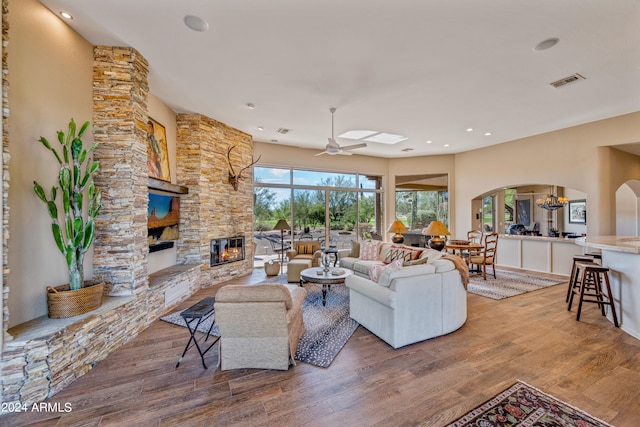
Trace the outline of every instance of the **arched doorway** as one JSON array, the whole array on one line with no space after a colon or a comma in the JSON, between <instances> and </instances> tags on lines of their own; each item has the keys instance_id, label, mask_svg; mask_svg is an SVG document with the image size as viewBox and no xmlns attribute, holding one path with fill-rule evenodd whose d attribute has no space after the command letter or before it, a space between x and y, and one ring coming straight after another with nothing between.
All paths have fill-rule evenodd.
<instances>
[{"instance_id":1,"label":"arched doorway","mask_svg":"<svg viewBox=\"0 0 640 427\"><path fill-rule=\"evenodd\" d=\"M616 223L616 235L621 236L640 236L640 180L635 179L627 181L616 190L616 209L615 213Z\"/></svg>"}]
</instances>

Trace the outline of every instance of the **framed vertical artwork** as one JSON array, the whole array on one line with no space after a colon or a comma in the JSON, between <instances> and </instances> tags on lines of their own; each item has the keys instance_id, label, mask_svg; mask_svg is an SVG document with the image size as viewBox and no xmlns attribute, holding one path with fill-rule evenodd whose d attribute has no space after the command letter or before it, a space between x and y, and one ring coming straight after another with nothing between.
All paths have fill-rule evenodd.
<instances>
[{"instance_id":1,"label":"framed vertical artwork","mask_svg":"<svg viewBox=\"0 0 640 427\"><path fill-rule=\"evenodd\" d=\"M532 202L531 198L516 199L516 223L521 224L528 227L531 223L532 217L531 212Z\"/></svg>"},{"instance_id":2,"label":"framed vertical artwork","mask_svg":"<svg viewBox=\"0 0 640 427\"><path fill-rule=\"evenodd\" d=\"M576 224L586 224L586 199L580 200L571 200L568 202L569 218L569 223Z\"/></svg>"},{"instance_id":3,"label":"framed vertical artwork","mask_svg":"<svg viewBox=\"0 0 640 427\"><path fill-rule=\"evenodd\" d=\"M148 174L151 177L170 182L171 179L165 127L153 119L149 117L147 124L148 160L147 158Z\"/></svg>"}]
</instances>

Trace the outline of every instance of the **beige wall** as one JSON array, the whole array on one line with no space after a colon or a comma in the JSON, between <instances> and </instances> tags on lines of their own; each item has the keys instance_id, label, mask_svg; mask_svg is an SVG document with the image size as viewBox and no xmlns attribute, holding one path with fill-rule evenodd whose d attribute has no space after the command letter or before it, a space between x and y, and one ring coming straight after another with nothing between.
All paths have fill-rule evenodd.
<instances>
[{"instance_id":1,"label":"beige wall","mask_svg":"<svg viewBox=\"0 0 640 427\"><path fill-rule=\"evenodd\" d=\"M614 215L615 191L621 182L639 176L639 158L604 146L626 143L637 139L640 134L640 112L604 120L459 154L455 156L455 203L454 222L458 229L471 229L471 199L493 189L539 183L547 183L574 189L587 194L588 222L588 233L594 235L615 233Z\"/></svg>"},{"instance_id":2,"label":"beige wall","mask_svg":"<svg viewBox=\"0 0 640 427\"><path fill-rule=\"evenodd\" d=\"M51 153L38 142L39 136L45 136L50 142L57 144L56 130L66 129L69 119L73 117L79 123L92 119L92 75L93 59L92 46L35 0L11 1L9 14L10 38L8 49L10 115L9 119L11 160L9 171L11 176L9 195L10 216L9 287L10 326L15 325L46 313L45 286L68 283L68 275L63 257L56 247L51 233L49 216L44 205L35 195L32 188L34 179L41 183L47 192L56 181L58 170L57 162ZM85 260L85 276L92 278L92 257L89 251ZM92 143L92 132L88 131L84 139L86 144Z\"/></svg>"}]
</instances>

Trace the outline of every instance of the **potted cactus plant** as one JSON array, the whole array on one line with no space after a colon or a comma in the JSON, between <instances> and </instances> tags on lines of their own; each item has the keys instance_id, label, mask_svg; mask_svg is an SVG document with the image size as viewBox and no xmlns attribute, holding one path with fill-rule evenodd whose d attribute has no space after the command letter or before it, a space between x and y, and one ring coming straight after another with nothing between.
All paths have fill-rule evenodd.
<instances>
[{"instance_id":1,"label":"potted cactus plant","mask_svg":"<svg viewBox=\"0 0 640 427\"><path fill-rule=\"evenodd\" d=\"M49 317L58 318L75 316L92 310L102 305L103 283L85 282L83 266L84 255L93 242L95 230L94 218L98 215L102 207L100 191L95 188L93 176L99 167L99 163L88 156L97 148L97 142L85 150L82 137L90 125L88 121L83 124L76 134L76 122L71 118L67 133L58 130L57 137L61 147L61 153L53 147L44 136L39 139L43 146L52 152L60 166L57 181L48 195L40 184L34 180L34 192L46 204L51 220L53 237L58 248L64 257L69 273L69 284L56 287L47 287L47 294ZM86 199L88 208L83 214L83 206ZM59 189L62 194L61 200L57 200Z\"/></svg>"}]
</instances>

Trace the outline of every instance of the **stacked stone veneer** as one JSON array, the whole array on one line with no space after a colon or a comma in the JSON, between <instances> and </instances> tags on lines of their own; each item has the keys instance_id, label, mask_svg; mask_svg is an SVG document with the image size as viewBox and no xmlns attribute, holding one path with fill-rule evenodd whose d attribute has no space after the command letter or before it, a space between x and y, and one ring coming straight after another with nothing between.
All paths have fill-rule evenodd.
<instances>
[{"instance_id":1,"label":"stacked stone veneer","mask_svg":"<svg viewBox=\"0 0 640 427\"><path fill-rule=\"evenodd\" d=\"M2 401L34 403L51 396L91 369L94 364L134 337L151 323L202 287L221 282L233 276L251 272L253 265L253 190L251 169L246 170L237 192L228 183L227 149L235 144L232 159L236 172L251 163L253 143L250 136L207 117L195 114L177 116L177 184L189 187L189 194L181 196L180 239L178 243L178 265L148 276L147 210L148 198L146 133L148 84L148 62L133 48L97 46L94 50L93 119L94 140L100 143L93 157L100 162L100 169L95 178L96 186L102 191L103 209L96 221L96 237L93 250L94 276L104 280L108 295L106 304L90 314L67 320L39 318L11 329L2 349ZM209 268L210 239L236 235L245 236L246 260ZM8 176L8 131L5 121L8 111L6 62L3 57L3 159L4 163L3 190L4 277L6 285L7 268L8 208L7 204ZM8 286L4 286L3 333L7 332L9 313L7 303ZM167 292L174 296L175 286L188 291L167 306ZM3 0L3 20L6 20L7 1ZM6 43L7 32L5 26L2 39Z\"/></svg>"},{"instance_id":2,"label":"stacked stone veneer","mask_svg":"<svg viewBox=\"0 0 640 427\"><path fill-rule=\"evenodd\" d=\"M2 374L3 390L3 401L8 402L22 402L30 405L53 395L90 370L94 364L108 356L111 352L135 337L163 314L173 309L182 301L199 288L199 266L178 266L170 270L171 274L165 277L157 273L153 286L146 292L138 292L135 296L113 298L98 310L74 322L51 333L35 337L29 337L29 324L18 326L10 331L16 333L18 338L4 345ZM191 291L166 308L164 304L164 293L169 286L183 286ZM55 323L62 323L66 320L51 320ZM29 338L21 339L22 334Z\"/></svg>"},{"instance_id":3,"label":"stacked stone veneer","mask_svg":"<svg viewBox=\"0 0 640 427\"><path fill-rule=\"evenodd\" d=\"M177 247L178 258L185 263L202 265L202 286L208 286L226 280L231 276L250 272L253 267L253 179L251 169L245 170L237 192L228 182L229 170L227 154L229 148L235 146L231 153L231 159L235 173L252 162L253 143L251 136L217 121L199 114L178 114L177 119L177 174L181 184L189 187L189 194L181 197L180 240ZM244 261L210 267L210 241L213 239L244 235L246 256Z\"/></svg>"},{"instance_id":4,"label":"stacked stone veneer","mask_svg":"<svg viewBox=\"0 0 640 427\"><path fill-rule=\"evenodd\" d=\"M146 125L148 117L147 106L148 90L148 63L135 49L119 47L95 46L94 51L93 92L94 107L93 120L94 140L99 143L93 158L101 163L95 178L96 187L101 189L103 209L96 221L96 233L93 252L94 275L103 279L110 295L130 295L145 288L148 284L147 269L148 240L147 233L148 182Z\"/></svg>"},{"instance_id":5,"label":"stacked stone veneer","mask_svg":"<svg viewBox=\"0 0 640 427\"><path fill-rule=\"evenodd\" d=\"M7 51L6 47L8 43L9 39L8 0L2 0L2 42L3 46L2 53L2 213L2 224L3 246L2 262L3 270L2 276L4 284L8 283L8 252L9 230L9 209L8 205L9 183L9 131L8 127L9 109L8 90L9 86L8 79ZM3 286L2 299L3 297L3 333L5 341L12 339L6 332L8 327L9 321L8 300L9 290L9 286Z\"/></svg>"}]
</instances>

